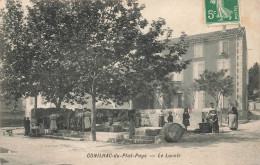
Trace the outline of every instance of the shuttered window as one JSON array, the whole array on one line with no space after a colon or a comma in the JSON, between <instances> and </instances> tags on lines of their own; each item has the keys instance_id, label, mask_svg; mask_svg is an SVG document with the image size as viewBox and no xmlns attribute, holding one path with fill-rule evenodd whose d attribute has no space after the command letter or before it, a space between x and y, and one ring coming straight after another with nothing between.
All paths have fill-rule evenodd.
<instances>
[{"instance_id":1,"label":"shuttered window","mask_svg":"<svg viewBox=\"0 0 260 165\"><path fill-rule=\"evenodd\" d=\"M226 75L230 75L230 59L219 59L217 62L217 70L219 71L223 69L227 69L228 71L227 70Z\"/></svg>"},{"instance_id":2,"label":"shuttered window","mask_svg":"<svg viewBox=\"0 0 260 165\"><path fill-rule=\"evenodd\" d=\"M203 56L203 44L198 44L194 45L194 58L204 57Z\"/></svg>"},{"instance_id":3,"label":"shuttered window","mask_svg":"<svg viewBox=\"0 0 260 165\"><path fill-rule=\"evenodd\" d=\"M219 44L219 54L221 55L230 53L229 52L229 42L227 41L220 41Z\"/></svg>"},{"instance_id":4,"label":"shuttered window","mask_svg":"<svg viewBox=\"0 0 260 165\"><path fill-rule=\"evenodd\" d=\"M199 62L194 62L193 65L193 79L199 79L200 78L200 74L202 74L205 70L205 62L203 61L197 61Z\"/></svg>"}]
</instances>

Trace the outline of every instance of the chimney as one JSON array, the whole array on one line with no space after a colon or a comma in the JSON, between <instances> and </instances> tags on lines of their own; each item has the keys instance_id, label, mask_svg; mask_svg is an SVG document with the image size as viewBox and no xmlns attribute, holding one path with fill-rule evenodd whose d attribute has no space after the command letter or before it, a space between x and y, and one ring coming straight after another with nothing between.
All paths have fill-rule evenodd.
<instances>
[{"instance_id":1,"label":"chimney","mask_svg":"<svg viewBox=\"0 0 260 165\"><path fill-rule=\"evenodd\" d=\"M239 29L240 31L242 27L240 23L238 25Z\"/></svg>"},{"instance_id":2,"label":"chimney","mask_svg":"<svg viewBox=\"0 0 260 165\"><path fill-rule=\"evenodd\" d=\"M226 25L222 25L222 31L223 33L226 32Z\"/></svg>"}]
</instances>

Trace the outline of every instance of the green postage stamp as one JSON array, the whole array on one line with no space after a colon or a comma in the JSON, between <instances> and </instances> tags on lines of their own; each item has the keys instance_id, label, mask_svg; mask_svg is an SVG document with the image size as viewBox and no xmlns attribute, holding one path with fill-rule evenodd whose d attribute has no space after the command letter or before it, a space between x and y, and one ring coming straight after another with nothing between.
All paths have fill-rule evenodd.
<instances>
[{"instance_id":1,"label":"green postage stamp","mask_svg":"<svg viewBox=\"0 0 260 165\"><path fill-rule=\"evenodd\" d=\"M206 24L210 24L235 23L240 23L239 12L238 0L205 0L205 12Z\"/></svg>"}]
</instances>

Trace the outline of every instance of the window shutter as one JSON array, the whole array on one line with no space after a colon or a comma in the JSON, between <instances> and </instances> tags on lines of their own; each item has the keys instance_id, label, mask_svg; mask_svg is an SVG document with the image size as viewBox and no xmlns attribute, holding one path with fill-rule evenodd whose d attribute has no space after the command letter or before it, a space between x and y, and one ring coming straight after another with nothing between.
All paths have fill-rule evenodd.
<instances>
[{"instance_id":1,"label":"window shutter","mask_svg":"<svg viewBox=\"0 0 260 165\"><path fill-rule=\"evenodd\" d=\"M224 66L226 67L224 68L228 70L226 74L226 75L230 75L230 60L228 58L225 62L225 64Z\"/></svg>"},{"instance_id":2,"label":"window shutter","mask_svg":"<svg viewBox=\"0 0 260 165\"><path fill-rule=\"evenodd\" d=\"M222 54L223 52L223 42L221 40L219 43L219 54Z\"/></svg>"},{"instance_id":3,"label":"window shutter","mask_svg":"<svg viewBox=\"0 0 260 165\"><path fill-rule=\"evenodd\" d=\"M222 45L223 45L223 53L228 53L228 42L226 41L224 41Z\"/></svg>"},{"instance_id":4,"label":"window shutter","mask_svg":"<svg viewBox=\"0 0 260 165\"><path fill-rule=\"evenodd\" d=\"M199 49L200 49L199 54L200 52L200 57L203 57L203 46L204 45L200 44Z\"/></svg>"},{"instance_id":5,"label":"window shutter","mask_svg":"<svg viewBox=\"0 0 260 165\"><path fill-rule=\"evenodd\" d=\"M197 69L198 65L195 65L198 63L193 63L193 80L196 79L197 79L197 71L198 73Z\"/></svg>"}]
</instances>

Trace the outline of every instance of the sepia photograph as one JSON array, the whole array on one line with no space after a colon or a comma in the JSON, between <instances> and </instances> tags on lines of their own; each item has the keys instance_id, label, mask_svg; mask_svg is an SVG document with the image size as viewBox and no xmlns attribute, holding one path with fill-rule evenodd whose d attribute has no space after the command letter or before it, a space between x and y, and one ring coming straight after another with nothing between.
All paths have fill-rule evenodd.
<instances>
[{"instance_id":1,"label":"sepia photograph","mask_svg":"<svg viewBox=\"0 0 260 165\"><path fill-rule=\"evenodd\" d=\"M0 165L145 165L159 165L163 164L174 165L260 165L260 75L259 71L260 63L260 0L0 0Z\"/></svg>"}]
</instances>

